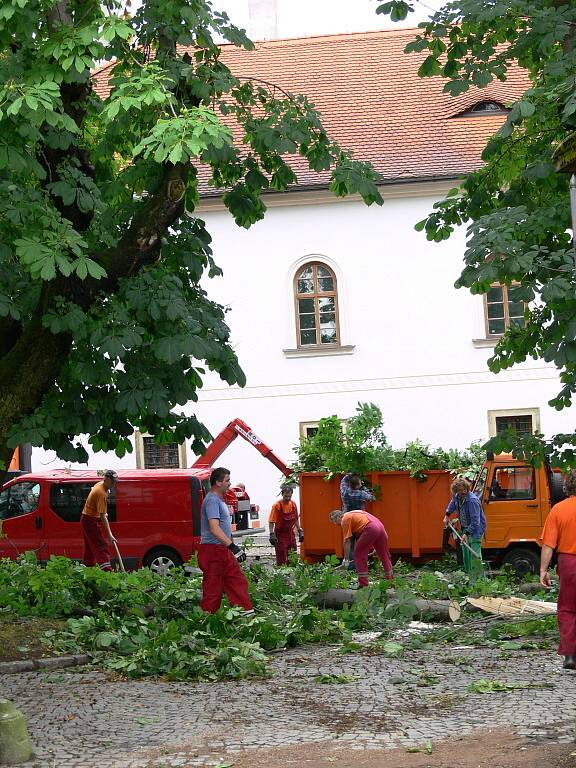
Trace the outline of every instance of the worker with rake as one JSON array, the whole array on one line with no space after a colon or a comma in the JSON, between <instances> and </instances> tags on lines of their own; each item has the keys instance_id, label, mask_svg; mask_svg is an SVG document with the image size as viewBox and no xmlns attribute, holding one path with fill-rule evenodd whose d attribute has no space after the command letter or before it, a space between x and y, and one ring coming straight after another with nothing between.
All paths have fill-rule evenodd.
<instances>
[{"instance_id":1,"label":"worker with rake","mask_svg":"<svg viewBox=\"0 0 576 768\"><path fill-rule=\"evenodd\" d=\"M344 543L344 560L341 567L346 568L349 563L352 540L355 536L354 559L358 577L358 588L368 587L368 555L374 549L383 566L386 579L393 579L393 573L392 564L388 547L388 535L381 521L370 513L358 511L344 512L340 510L336 510L330 513L330 520L334 523L341 526Z\"/></svg>"},{"instance_id":2,"label":"worker with rake","mask_svg":"<svg viewBox=\"0 0 576 768\"><path fill-rule=\"evenodd\" d=\"M560 583L557 605L557 616L560 639L558 654L564 656L563 668L571 670L576 670L576 470L569 470L564 479L564 488L567 498L554 505L547 516L542 534L542 541L540 575L540 582L547 590L552 586L548 569L555 549L558 555L558 572Z\"/></svg>"},{"instance_id":3,"label":"worker with rake","mask_svg":"<svg viewBox=\"0 0 576 768\"><path fill-rule=\"evenodd\" d=\"M105 470L102 481L95 484L90 491L81 514L80 522L84 541L84 550L83 561L84 565L91 567L98 564L101 569L107 571L112 571L111 558L107 543L103 532L113 548L116 543L110 528L107 513L107 508L109 491L114 487L118 476L114 470Z\"/></svg>"},{"instance_id":4,"label":"worker with rake","mask_svg":"<svg viewBox=\"0 0 576 768\"><path fill-rule=\"evenodd\" d=\"M467 479L463 477L458 477L452 482L451 489L453 496L446 510L444 518L444 527L450 527L460 541L463 560L464 570L470 575L479 575L483 572L481 543L486 527L486 519L479 499L470 489L470 485ZM460 525L460 534L455 530L450 521L451 514L456 514Z\"/></svg>"},{"instance_id":5,"label":"worker with rake","mask_svg":"<svg viewBox=\"0 0 576 768\"><path fill-rule=\"evenodd\" d=\"M276 565L286 565L288 561L288 552L297 550L296 539L297 533L300 544L304 538L304 533L300 526L297 505L292 501L293 489L290 485L283 485L281 489L281 500L274 503L269 516L270 543L275 547Z\"/></svg>"}]
</instances>

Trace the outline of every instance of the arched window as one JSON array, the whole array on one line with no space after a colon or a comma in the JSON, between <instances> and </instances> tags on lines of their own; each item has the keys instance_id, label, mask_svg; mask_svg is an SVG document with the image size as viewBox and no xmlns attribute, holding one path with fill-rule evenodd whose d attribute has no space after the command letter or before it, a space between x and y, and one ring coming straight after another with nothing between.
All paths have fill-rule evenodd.
<instances>
[{"instance_id":1,"label":"arched window","mask_svg":"<svg viewBox=\"0 0 576 768\"><path fill-rule=\"evenodd\" d=\"M324 264L311 262L300 268L296 274L294 286L298 347L329 345L336 345L340 343L339 334L337 284L334 272Z\"/></svg>"}]
</instances>

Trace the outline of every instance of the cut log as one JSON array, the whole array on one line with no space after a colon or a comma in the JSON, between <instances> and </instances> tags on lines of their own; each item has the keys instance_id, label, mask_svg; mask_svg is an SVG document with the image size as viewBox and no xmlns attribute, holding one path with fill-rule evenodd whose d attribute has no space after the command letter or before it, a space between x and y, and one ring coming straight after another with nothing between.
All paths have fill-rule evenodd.
<instances>
[{"instance_id":1,"label":"cut log","mask_svg":"<svg viewBox=\"0 0 576 768\"><path fill-rule=\"evenodd\" d=\"M557 613L557 607L556 603L536 600L529 600L515 597L507 598L483 597L475 598L467 597L467 603L489 614L508 616L543 615L551 615Z\"/></svg>"},{"instance_id":2,"label":"cut log","mask_svg":"<svg viewBox=\"0 0 576 768\"><path fill-rule=\"evenodd\" d=\"M414 601L415 605L421 614L428 614L437 619L449 620L455 622L459 620L461 615L461 609L459 604L455 601L441 600L432 600L418 599Z\"/></svg>"},{"instance_id":3,"label":"cut log","mask_svg":"<svg viewBox=\"0 0 576 768\"><path fill-rule=\"evenodd\" d=\"M461 614L461 610L459 604L455 602L446 600L435 600L417 599L412 602L420 614L424 614L432 616L438 620L449 620L453 622L458 620ZM316 604L323 608L340 609L346 605L350 605L356 602L359 598L362 592L358 590L346 589L335 589L337 588L317 593L315 597ZM386 592L387 597L394 599L395 591L391 589Z\"/></svg>"},{"instance_id":4,"label":"cut log","mask_svg":"<svg viewBox=\"0 0 576 768\"><path fill-rule=\"evenodd\" d=\"M316 603L320 608L337 609L341 609L346 605L350 605L354 603L358 596L358 590L333 588L326 591L317 593L314 597Z\"/></svg>"}]
</instances>

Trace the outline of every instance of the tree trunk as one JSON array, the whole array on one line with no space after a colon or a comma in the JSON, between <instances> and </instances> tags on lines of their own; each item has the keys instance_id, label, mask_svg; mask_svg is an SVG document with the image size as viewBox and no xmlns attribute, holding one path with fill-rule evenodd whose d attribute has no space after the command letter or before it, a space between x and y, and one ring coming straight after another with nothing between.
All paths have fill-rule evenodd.
<instances>
[{"instance_id":1,"label":"tree trunk","mask_svg":"<svg viewBox=\"0 0 576 768\"><path fill-rule=\"evenodd\" d=\"M460 618L461 612L460 606L456 602L445 600L435 600L417 599L412 602L420 613L433 616L436 620L448 620L455 622ZM346 605L350 605L356 602L362 593L360 590L344 589L330 589L326 591L317 593L315 597L316 604L323 608L340 609ZM386 595L392 599L395 595L395 590L388 590Z\"/></svg>"},{"instance_id":2,"label":"tree trunk","mask_svg":"<svg viewBox=\"0 0 576 768\"><path fill-rule=\"evenodd\" d=\"M34 411L41 402L44 395L54 383L70 349L71 341L68 335L55 335L42 326L42 321L44 302L41 300L32 318L17 342L8 353L0 359L0 460L8 467L14 448L8 446L8 436L10 431L19 420Z\"/></svg>"}]
</instances>

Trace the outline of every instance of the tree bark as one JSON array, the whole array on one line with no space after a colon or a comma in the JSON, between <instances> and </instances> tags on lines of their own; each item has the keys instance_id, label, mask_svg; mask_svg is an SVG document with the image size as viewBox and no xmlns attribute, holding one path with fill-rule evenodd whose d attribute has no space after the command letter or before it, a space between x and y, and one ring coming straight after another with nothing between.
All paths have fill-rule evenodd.
<instances>
[{"instance_id":1,"label":"tree bark","mask_svg":"<svg viewBox=\"0 0 576 768\"><path fill-rule=\"evenodd\" d=\"M41 299L34 314L16 343L9 352L0 359L0 459L7 467L14 449L7 446L8 435L13 426L23 417L33 412L41 402L44 395L54 383L71 345L70 337L62 334L54 335L42 326L45 302Z\"/></svg>"},{"instance_id":2,"label":"tree bark","mask_svg":"<svg viewBox=\"0 0 576 768\"><path fill-rule=\"evenodd\" d=\"M455 622L460 618L461 612L460 606L455 602L446 600L435 600L417 599L412 602L421 614L430 615L439 620L450 621ZM330 589L326 591L317 593L315 597L316 604L323 608L340 609L346 605L350 605L356 602L361 594L361 590L343 589ZM393 598L395 595L395 590L387 590L387 596Z\"/></svg>"}]
</instances>

